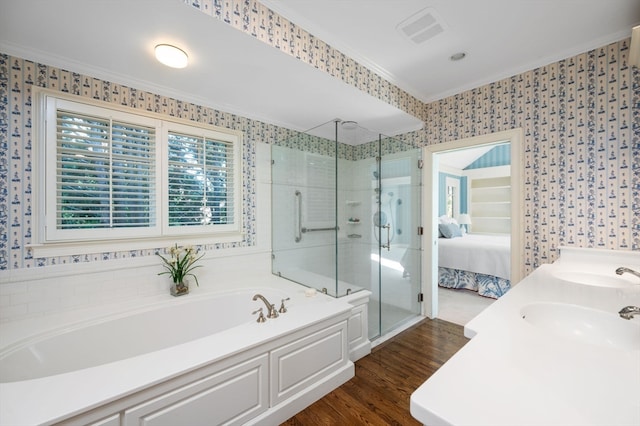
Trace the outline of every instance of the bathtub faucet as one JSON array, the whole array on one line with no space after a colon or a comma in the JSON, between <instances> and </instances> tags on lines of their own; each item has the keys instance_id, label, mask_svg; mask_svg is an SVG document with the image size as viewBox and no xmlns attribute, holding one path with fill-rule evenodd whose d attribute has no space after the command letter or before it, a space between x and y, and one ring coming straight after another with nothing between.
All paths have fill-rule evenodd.
<instances>
[{"instance_id":1,"label":"bathtub faucet","mask_svg":"<svg viewBox=\"0 0 640 426\"><path fill-rule=\"evenodd\" d=\"M638 272L626 267L620 267L615 270L617 275L621 275L625 273L629 273L636 276L636 277L640 278L640 272Z\"/></svg>"},{"instance_id":2,"label":"bathtub faucet","mask_svg":"<svg viewBox=\"0 0 640 426\"><path fill-rule=\"evenodd\" d=\"M620 318L621 317L625 319L630 320L636 315L640 315L640 308L636 306L627 306L623 308L619 311Z\"/></svg>"},{"instance_id":3,"label":"bathtub faucet","mask_svg":"<svg viewBox=\"0 0 640 426\"><path fill-rule=\"evenodd\" d=\"M255 294L253 297L253 300L256 301L259 299L263 301L267 307L267 309L268 313L267 318L276 318L278 317L278 313L275 307L275 304L271 304L263 295L259 294Z\"/></svg>"}]
</instances>

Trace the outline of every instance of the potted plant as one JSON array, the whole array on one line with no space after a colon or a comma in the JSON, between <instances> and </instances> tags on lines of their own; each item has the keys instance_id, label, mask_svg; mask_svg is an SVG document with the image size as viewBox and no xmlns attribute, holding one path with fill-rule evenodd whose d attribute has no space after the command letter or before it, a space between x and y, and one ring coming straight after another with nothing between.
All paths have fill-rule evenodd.
<instances>
[{"instance_id":1,"label":"potted plant","mask_svg":"<svg viewBox=\"0 0 640 426\"><path fill-rule=\"evenodd\" d=\"M158 253L156 253L162 260L165 271L158 273L158 275L170 274L173 282L171 289L171 295L178 296L188 294L189 290L188 282L184 279L188 276L192 276L199 287L198 279L192 271L203 265L195 265L197 261L201 259L204 255L197 256L197 252L192 246L180 247L176 244L168 249L170 256L168 259Z\"/></svg>"}]
</instances>

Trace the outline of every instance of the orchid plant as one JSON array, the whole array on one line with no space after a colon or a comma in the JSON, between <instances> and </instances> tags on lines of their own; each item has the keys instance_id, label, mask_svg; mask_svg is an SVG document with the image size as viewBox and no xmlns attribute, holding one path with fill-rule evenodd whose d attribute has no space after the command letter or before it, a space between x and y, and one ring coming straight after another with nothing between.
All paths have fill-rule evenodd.
<instances>
[{"instance_id":1,"label":"orchid plant","mask_svg":"<svg viewBox=\"0 0 640 426\"><path fill-rule=\"evenodd\" d=\"M190 276L194 278L197 285L199 286L198 280L192 271L203 265L195 265L195 263L203 257L204 253L197 257L197 251L192 246L180 247L176 244L168 249L170 256L169 260L158 253L155 253L163 260L163 266L166 270L157 274L160 275L169 274L175 284L182 284L185 277Z\"/></svg>"}]
</instances>

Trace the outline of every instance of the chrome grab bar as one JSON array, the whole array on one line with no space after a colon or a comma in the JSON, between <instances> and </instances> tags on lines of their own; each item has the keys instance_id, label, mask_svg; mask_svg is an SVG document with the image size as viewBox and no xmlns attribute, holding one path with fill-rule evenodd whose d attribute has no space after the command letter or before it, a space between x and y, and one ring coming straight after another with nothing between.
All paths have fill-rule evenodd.
<instances>
[{"instance_id":1,"label":"chrome grab bar","mask_svg":"<svg viewBox=\"0 0 640 426\"><path fill-rule=\"evenodd\" d=\"M383 225L382 228L386 228L387 232L387 244L385 244L381 245L381 248L386 248L389 252L390 250L390 231L391 225L389 224L385 224L387 225Z\"/></svg>"},{"instance_id":2,"label":"chrome grab bar","mask_svg":"<svg viewBox=\"0 0 640 426\"><path fill-rule=\"evenodd\" d=\"M301 225L301 220L302 220L301 216L302 202L302 196L300 191L296 189L295 194L296 199L297 197L297 219L296 230L295 241L296 243L301 241L303 229Z\"/></svg>"},{"instance_id":3,"label":"chrome grab bar","mask_svg":"<svg viewBox=\"0 0 640 426\"><path fill-rule=\"evenodd\" d=\"M302 233L321 231L335 231L340 230L338 226L322 228L308 228L302 226L302 195L300 191L296 189L295 196L297 200L297 204L294 203L294 207L297 207L297 212L294 212L294 216L296 217L297 221L295 228L295 242L300 242L302 238Z\"/></svg>"},{"instance_id":4,"label":"chrome grab bar","mask_svg":"<svg viewBox=\"0 0 640 426\"><path fill-rule=\"evenodd\" d=\"M312 232L321 231L330 231L339 230L339 227L335 226L336 227L317 228L310 228L302 227L301 230L302 233Z\"/></svg>"}]
</instances>

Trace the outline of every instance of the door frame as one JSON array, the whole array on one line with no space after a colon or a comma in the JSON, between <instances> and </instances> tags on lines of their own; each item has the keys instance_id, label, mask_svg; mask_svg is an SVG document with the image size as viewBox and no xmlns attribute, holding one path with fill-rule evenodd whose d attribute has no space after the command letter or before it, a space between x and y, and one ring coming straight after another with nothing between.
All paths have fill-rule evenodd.
<instances>
[{"instance_id":1,"label":"door frame","mask_svg":"<svg viewBox=\"0 0 640 426\"><path fill-rule=\"evenodd\" d=\"M510 142L511 174L511 252L510 260L511 272L510 279L512 286L517 284L524 276L523 243L524 232L522 224L524 216L523 212L524 200L522 189L524 178L522 147L524 139L524 133L522 128L509 130L432 145L423 147L423 159L424 163L422 180L423 184L422 195L424 226L424 234L422 260L422 292L424 296L424 302L422 308L422 314L430 318L436 318L438 314L438 253L437 249L438 237L437 227L438 209L438 171L437 154L441 152L503 142Z\"/></svg>"}]
</instances>

